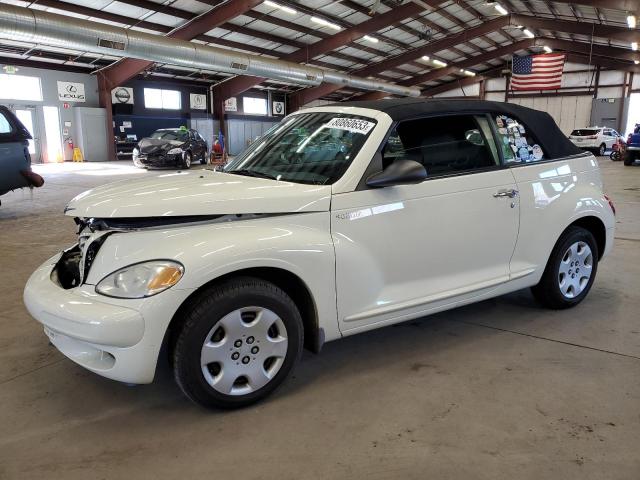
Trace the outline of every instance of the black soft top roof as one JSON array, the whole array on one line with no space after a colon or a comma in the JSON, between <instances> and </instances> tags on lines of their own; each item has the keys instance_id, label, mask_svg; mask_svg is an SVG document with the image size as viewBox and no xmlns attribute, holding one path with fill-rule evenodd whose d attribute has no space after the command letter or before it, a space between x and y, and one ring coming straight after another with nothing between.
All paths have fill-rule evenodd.
<instances>
[{"instance_id":1,"label":"black soft top roof","mask_svg":"<svg viewBox=\"0 0 640 480\"><path fill-rule=\"evenodd\" d=\"M329 105L343 107L348 106L373 109L387 113L395 121L400 121L441 114L470 113L489 113L505 115L509 117L514 117L523 122L525 126L541 144L548 157L557 158L582 153L561 131L553 119L548 113L528 108L515 104L499 102L476 100L452 99L399 98L369 101L360 101L342 102Z\"/></svg>"}]
</instances>

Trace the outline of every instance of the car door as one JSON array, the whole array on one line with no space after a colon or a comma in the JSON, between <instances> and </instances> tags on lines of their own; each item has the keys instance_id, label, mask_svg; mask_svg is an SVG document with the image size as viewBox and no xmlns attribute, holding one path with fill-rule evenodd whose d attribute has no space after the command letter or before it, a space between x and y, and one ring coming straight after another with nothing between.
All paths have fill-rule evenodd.
<instances>
[{"instance_id":1,"label":"car door","mask_svg":"<svg viewBox=\"0 0 640 480\"><path fill-rule=\"evenodd\" d=\"M189 130L188 134L189 144L189 148L192 154L194 160L198 158L200 154L199 150L198 149L198 144L196 138L195 132L193 130Z\"/></svg>"},{"instance_id":2,"label":"car door","mask_svg":"<svg viewBox=\"0 0 640 480\"><path fill-rule=\"evenodd\" d=\"M27 186L30 184L21 172L29 169L31 162L28 150L28 141L31 137L28 133L17 121L8 110L4 108L0 108L0 195L10 190Z\"/></svg>"},{"instance_id":3,"label":"car door","mask_svg":"<svg viewBox=\"0 0 640 480\"><path fill-rule=\"evenodd\" d=\"M332 199L332 231L336 255L336 276L339 322L342 333L350 333L415 317L492 290L509 279L509 261L517 241L519 205L514 178L509 169L501 168L497 149L488 118L484 116L458 115L403 122L393 129L382 151L382 168L399 159L409 159L424 164L428 179L418 184L371 189L364 186L353 192L334 195Z\"/></svg>"}]
</instances>

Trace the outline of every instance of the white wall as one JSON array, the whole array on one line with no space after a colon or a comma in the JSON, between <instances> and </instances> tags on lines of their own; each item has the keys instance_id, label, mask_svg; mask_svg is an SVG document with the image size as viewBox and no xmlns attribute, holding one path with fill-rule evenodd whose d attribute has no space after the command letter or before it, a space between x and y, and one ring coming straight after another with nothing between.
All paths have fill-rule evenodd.
<instances>
[{"instance_id":1,"label":"white wall","mask_svg":"<svg viewBox=\"0 0 640 480\"><path fill-rule=\"evenodd\" d=\"M55 106L59 108L60 126L60 132L64 130L64 121L73 123L69 133L71 137L76 136L74 121L74 107L98 107L98 89L96 76L79 73L72 73L63 71L39 69L26 67L18 67L17 75L35 76L40 77L43 101L31 101L15 100L11 98L11 92L2 92L2 97L9 97L0 99L0 103L11 108L32 107L36 110L35 126L36 130L35 135L38 139L41 152L47 152L47 144L44 126L43 106ZM58 100L57 81L73 82L84 84L86 102L69 102L70 109L62 108L65 102ZM46 153L40 160L56 161L56 159L46 159Z\"/></svg>"},{"instance_id":2,"label":"white wall","mask_svg":"<svg viewBox=\"0 0 640 480\"><path fill-rule=\"evenodd\" d=\"M588 126L591 122L591 113L593 97L589 95L567 95L563 92L553 96L544 96L526 95L520 98L508 98L509 102L548 112L554 119L564 133L569 134L573 129ZM577 92L592 87L595 81L594 66L591 66L589 72L582 71L590 68L586 65L581 64L565 63L562 86L568 88L567 92ZM601 71L597 98L622 98L624 89L620 86L608 86L624 84L625 73L621 71ZM485 83L485 100L504 102L505 96L506 78L489 78ZM465 87L463 92L459 87L437 95L435 97L447 97L479 94L479 84L474 84L475 88ZM635 75L633 84L633 88L640 88L640 75Z\"/></svg>"},{"instance_id":3,"label":"white wall","mask_svg":"<svg viewBox=\"0 0 640 480\"><path fill-rule=\"evenodd\" d=\"M547 112L552 116L562 131L568 135L573 129L589 126L591 113L592 101L592 96L560 96L556 97L529 97L518 99L511 98L508 102Z\"/></svg>"}]
</instances>

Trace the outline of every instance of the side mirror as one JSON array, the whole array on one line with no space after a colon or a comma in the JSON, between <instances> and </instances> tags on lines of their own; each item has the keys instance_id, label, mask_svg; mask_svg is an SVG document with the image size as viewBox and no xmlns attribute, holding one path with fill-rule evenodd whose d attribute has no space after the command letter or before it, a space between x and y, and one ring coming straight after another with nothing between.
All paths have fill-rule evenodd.
<instances>
[{"instance_id":1,"label":"side mirror","mask_svg":"<svg viewBox=\"0 0 640 480\"><path fill-rule=\"evenodd\" d=\"M479 146L483 146L484 144L484 140L482 136L482 135L478 129L473 129L465 132L465 139L469 142L475 145Z\"/></svg>"},{"instance_id":2,"label":"side mirror","mask_svg":"<svg viewBox=\"0 0 640 480\"><path fill-rule=\"evenodd\" d=\"M382 171L374 174L369 177L366 182L367 186L377 188L399 185L420 183L427 178L427 173L423 165L413 160L397 160Z\"/></svg>"}]
</instances>

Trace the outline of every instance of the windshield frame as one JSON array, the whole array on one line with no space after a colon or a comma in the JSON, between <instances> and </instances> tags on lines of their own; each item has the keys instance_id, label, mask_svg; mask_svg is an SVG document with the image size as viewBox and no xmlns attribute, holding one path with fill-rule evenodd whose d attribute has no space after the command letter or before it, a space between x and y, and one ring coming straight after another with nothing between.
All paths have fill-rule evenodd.
<instances>
[{"instance_id":1,"label":"windshield frame","mask_svg":"<svg viewBox=\"0 0 640 480\"><path fill-rule=\"evenodd\" d=\"M277 169L277 165L268 165L266 169L260 169L260 165L254 165L258 177L272 175L275 180L308 185L334 185L341 181L364 152L368 150L372 137L379 137L380 122L377 117L380 112L375 110L358 108L343 109L338 108L317 107L300 111L285 117L266 132L223 168L224 173L251 176L247 165L256 152L265 148L272 149L286 141L288 135L292 135L295 130L307 128L303 122L305 118L309 119L309 124L313 125L314 130L307 132L299 143L289 143L290 149L279 152L286 155L300 153L300 146L304 146L324 129L313 123L313 117L327 117L321 120L324 126L337 119L343 118L356 120L362 123L369 124L366 133L359 133L355 128L351 130L339 127L324 127L328 130L345 131L340 137L335 139L335 145L338 149L336 155L342 154L345 159L342 166L323 174L326 178L316 181L304 179L305 174L312 175L322 175L312 168L296 171L292 170L283 172L276 177ZM322 149L322 141L317 140L319 144L310 144L310 150L327 154ZM301 161L300 165L311 167L315 159L308 157L312 161ZM259 157L263 160L268 158L269 153L266 149ZM328 168L335 159L326 159ZM357 143L352 140L359 140L358 135L363 135L362 141ZM345 138L349 146L345 152ZM327 140L331 143L331 135Z\"/></svg>"}]
</instances>

